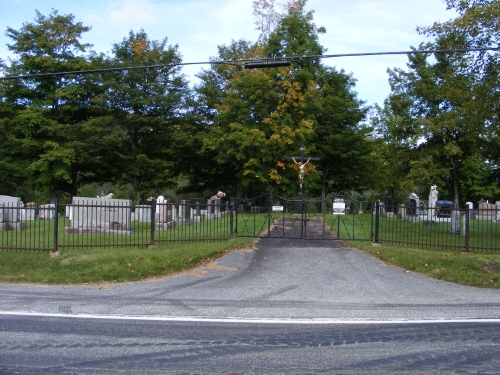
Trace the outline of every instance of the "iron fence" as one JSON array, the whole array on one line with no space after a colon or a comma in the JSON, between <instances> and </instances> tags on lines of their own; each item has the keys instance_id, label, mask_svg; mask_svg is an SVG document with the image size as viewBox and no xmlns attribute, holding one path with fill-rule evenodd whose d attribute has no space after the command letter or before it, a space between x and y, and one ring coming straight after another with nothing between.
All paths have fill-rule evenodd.
<instances>
[{"instance_id":1,"label":"iron fence","mask_svg":"<svg viewBox=\"0 0 500 375\"><path fill-rule=\"evenodd\" d=\"M301 200L287 199L275 194L264 194L255 198L240 198L235 200L236 222L235 237L285 238L311 240L372 240L373 232L373 215L371 210L366 210L372 203L356 201L344 196L332 196L322 200Z\"/></svg>"},{"instance_id":2,"label":"iron fence","mask_svg":"<svg viewBox=\"0 0 500 375\"><path fill-rule=\"evenodd\" d=\"M178 203L153 201L146 205L134 206L127 204L117 205L86 203L63 205L56 204L27 207L4 203L0 210L0 250L53 251L68 248L150 246L162 242L195 241L224 241L236 236L259 236L263 235L310 239L365 239L380 243L392 243L404 245L481 252L500 251L500 211L497 206L474 210L467 208L457 209L449 207L382 206L379 202L361 204L345 199L346 215L334 215L335 199L313 203L304 201L273 201L264 196L261 201L238 200L227 202L214 201L202 202L182 201Z\"/></svg>"},{"instance_id":3,"label":"iron fence","mask_svg":"<svg viewBox=\"0 0 500 375\"><path fill-rule=\"evenodd\" d=\"M395 243L414 246L453 249L460 249L465 252L474 251L500 251L500 210L496 208L485 208L477 210L472 210L467 207L460 209L449 207L444 208L440 207L391 206L380 206L377 201L376 208L375 242L386 243Z\"/></svg>"},{"instance_id":4,"label":"iron fence","mask_svg":"<svg viewBox=\"0 0 500 375\"><path fill-rule=\"evenodd\" d=\"M4 205L0 210L0 250L11 250L55 251L69 248L151 246L159 242L192 241L218 241L230 239L232 233L232 205L228 203L216 202L204 204L192 204L189 200L175 204L167 201L159 203L152 201L147 204L135 206L114 202L99 205L90 200L72 204L61 204L39 205L35 207L24 207Z\"/></svg>"}]
</instances>

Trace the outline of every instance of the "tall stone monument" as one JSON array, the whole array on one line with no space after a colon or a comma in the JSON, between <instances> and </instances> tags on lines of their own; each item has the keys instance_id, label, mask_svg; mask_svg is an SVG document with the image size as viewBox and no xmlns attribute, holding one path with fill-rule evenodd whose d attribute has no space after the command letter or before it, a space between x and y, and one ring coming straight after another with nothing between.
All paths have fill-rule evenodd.
<instances>
[{"instance_id":1,"label":"tall stone monument","mask_svg":"<svg viewBox=\"0 0 500 375\"><path fill-rule=\"evenodd\" d=\"M436 185L432 185L430 189L428 205L427 210L427 220L426 225L437 225L436 220L436 203L438 199L438 192L437 187Z\"/></svg>"}]
</instances>

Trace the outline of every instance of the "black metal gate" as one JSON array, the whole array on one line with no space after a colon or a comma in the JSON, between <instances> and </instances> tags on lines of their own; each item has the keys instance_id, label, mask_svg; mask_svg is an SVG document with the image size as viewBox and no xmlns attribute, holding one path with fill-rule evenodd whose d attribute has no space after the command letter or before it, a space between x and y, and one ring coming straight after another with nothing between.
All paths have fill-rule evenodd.
<instances>
[{"instance_id":1,"label":"black metal gate","mask_svg":"<svg viewBox=\"0 0 500 375\"><path fill-rule=\"evenodd\" d=\"M235 203L235 237L283 238L313 240L372 240L374 235L374 216L373 209L375 205L371 202L361 202L342 196L332 196L324 200L297 200L287 199L274 194L265 194L258 197L249 199L245 198L236 198Z\"/></svg>"}]
</instances>

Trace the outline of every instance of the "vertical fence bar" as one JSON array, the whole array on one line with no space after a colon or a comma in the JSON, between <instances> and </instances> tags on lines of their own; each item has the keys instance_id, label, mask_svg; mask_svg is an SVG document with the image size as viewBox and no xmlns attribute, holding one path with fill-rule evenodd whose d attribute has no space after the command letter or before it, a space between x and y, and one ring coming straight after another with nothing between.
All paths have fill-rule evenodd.
<instances>
[{"instance_id":1,"label":"vertical fence bar","mask_svg":"<svg viewBox=\"0 0 500 375\"><path fill-rule=\"evenodd\" d=\"M58 249L58 202L56 199L54 206L54 251L57 251ZM50 219L50 215L49 213L49 217ZM50 205L49 208L50 210Z\"/></svg>"},{"instance_id":2,"label":"vertical fence bar","mask_svg":"<svg viewBox=\"0 0 500 375\"><path fill-rule=\"evenodd\" d=\"M269 195L268 200L268 237L272 236L271 235L271 218L272 206L271 208L272 202L271 203L271 198Z\"/></svg>"},{"instance_id":3,"label":"vertical fence bar","mask_svg":"<svg viewBox=\"0 0 500 375\"><path fill-rule=\"evenodd\" d=\"M230 225L229 232L230 230L229 236L230 238L234 238L233 225L234 227L234 206L235 202L233 197L231 197L230 200L230 214L229 227Z\"/></svg>"},{"instance_id":4,"label":"vertical fence bar","mask_svg":"<svg viewBox=\"0 0 500 375\"><path fill-rule=\"evenodd\" d=\"M375 224L375 237L374 242L377 243L379 242L379 229L380 219L379 214L380 216L379 209L379 202L381 201L376 201L375 204L376 209Z\"/></svg>"},{"instance_id":5,"label":"vertical fence bar","mask_svg":"<svg viewBox=\"0 0 500 375\"><path fill-rule=\"evenodd\" d=\"M151 204L151 214L150 219L151 223L150 234L150 245L153 246L154 246L155 240L155 225L156 205L156 200L154 199L152 199Z\"/></svg>"},{"instance_id":6,"label":"vertical fence bar","mask_svg":"<svg viewBox=\"0 0 500 375\"><path fill-rule=\"evenodd\" d=\"M470 215L469 214L469 209L470 211L469 205L466 205L465 216L464 221L465 219L465 230L464 237L465 235L464 246L464 252L469 252L469 219Z\"/></svg>"}]
</instances>

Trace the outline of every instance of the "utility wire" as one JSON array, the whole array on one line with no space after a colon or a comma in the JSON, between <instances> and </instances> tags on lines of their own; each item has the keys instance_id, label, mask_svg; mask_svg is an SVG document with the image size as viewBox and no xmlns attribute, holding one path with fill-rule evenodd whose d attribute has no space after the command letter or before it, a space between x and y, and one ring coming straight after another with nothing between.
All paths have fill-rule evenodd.
<instances>
[{"instance_id":1,"label":"utility wire","mask_svg":"<svg viewBox=\"0 0 500 375\"><path fill-rule=\"evenodd\" d=\"M310 61L315 60L331 58L350 57L375 56L388 55L399 55L445 53L467 52L496 51L500 50L500 47L488 47L484 48L468 48L458 49L424 50L398 51L394 52L379 52L357 53L322 55L298 56L275 58L245 59L217 61L194 62L167 64L163 64L140 66L133 66L109 68L86 70L43 73L0 77L0 80L22 79L52 76L59 76L81 74L87 74L107 72L113 72L135 70L140 70L181 66L198 65L228 65L241 66L251 68L253 63L258 65L254 67L265 67L265 63L269 63L269 67L276 66L274 63Z\"/></svg>"}]
</instances>

